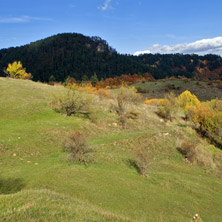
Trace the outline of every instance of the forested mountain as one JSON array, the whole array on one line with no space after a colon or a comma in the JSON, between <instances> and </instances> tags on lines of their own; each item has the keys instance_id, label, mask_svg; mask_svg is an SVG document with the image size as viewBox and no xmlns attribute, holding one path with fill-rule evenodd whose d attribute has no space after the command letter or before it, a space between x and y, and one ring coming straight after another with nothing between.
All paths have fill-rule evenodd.
<instances>
[{"instance_id":1,"label":"forested mountain","mask_svg":"<svg viewBox=\"0 0 222 222\"><path fill-rule=\"evenodd\" d=\"M132 73L142 74L146 72L151 73L156 79L165 77L183 75L187 77L208 78L213 79L222 78L222 59L220 56L212 55L201 56L195 55L170 54L166 55L154 54L156 55L148 54L139 56L125 55L120 54L110 47L106 41L98 37L88 37L81 34L73 33L66 33L64 34L60 34L19 47L15 47L0 50L0 76L5 76L3 69L10 63L14 61L21 61L23 65L33 76L33 80L37 81L48 82L51 75L55 77L56 81L63 81L69 76L73 77L78 80L81 80L84 75L91 77L95 72L99 79L118 76L124 74L134 74Z\"/></svg>"},{"instance_id":2,"label":"forested mountain","mask_svg":"<svg viewBox=\"0 0 222 222\"><path fill-rule=\"evenodd\" d=\"M141 62L146 65L150 68L153 68L151 72L154 77L163 78L173 76L183 75L187 77L194 77L198 79L222 79L222 60L221 56L209 54L204 56L199 56L195 54L145 54L134 58L139 62Z\"/></svg>"}]
</instances>

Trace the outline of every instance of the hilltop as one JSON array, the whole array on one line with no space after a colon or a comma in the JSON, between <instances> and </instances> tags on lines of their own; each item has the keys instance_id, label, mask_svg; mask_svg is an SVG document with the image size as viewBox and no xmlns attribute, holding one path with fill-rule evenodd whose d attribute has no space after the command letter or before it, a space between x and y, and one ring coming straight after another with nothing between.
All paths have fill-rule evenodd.
<instances>
[{"instance_id":1,"label":"hilltop","mask_svg":"<svg viewBox=\"0 0 222 222\"><path fill-rule=\"evenodd\" d=\"M112 96L100 99L98 95L92 95L95 100L94 109L98 110L97 115L97 121L93 122L81 115L66 116L54 111L49 104L55 95L60 95L68 90L58 85L52 86L27 80L0 78L0 87L1 93L0 108L0 165L1 169L0 180L0 217L5 221L19 220L24 221L54 221L58 220L63 221L175 221L188 222L197 212L204 221L218 222L222 220L221 207L222 198L221 194L222 181L212 170L208 165L188 164L176 148L181 141L198 141L199 145L208 153L214 156L222 151L205 140L199 136L189 123L178 117L171 122L165 122L157 116L155 107L139 103L130 107L131 112L139 116L135 119L128 119L128 126L124 129L119 125L117 115L109 110L113 100ZM72 131L79 131L85 135L88 143L94 150L93 162L88 165L77 163L69 162L63 149L64 141ZM148 159L149 163L147 177L141 177L133 161L136 148L146 147L149 152ZM109 90L110 95L117 93L117 90Z\"/></svg>"},{"instance_id":2,"label":"hilltop","mask_svg":"<svg viewBox=\"0 0 222 222\"><path fill-rule=\"evenodd\" d=\"M145 69L145 65L139 63L131 58L131 56L126 56L118 54L115 50L108 45L106 41L98 37L88 37L81 34L73 33L63 33L65 34L60 34L20 47L5 49L0 50L0 64L1 76L4 67L9 63L16 60L20 60L22 63L33 76L35 81L48 82L51 75L55 77L56 81L64 81L69 76L73 77L78 80L81 80L84 74L89 77L96 72L97 76L101 79L111 77L122 73L135 72L139 70Z\"/></svg>"},{"instance_id":3,"label":"hilltop","mask_svg":"<svg viewBox=\"0 0 222 222\"><path fill-rule=\"evenodd\" d=\"M10 63L17 60L21 61L24 67L26 67L28 72L32 73L34 81L48 82L51 75L55 76L55 80L63 82L68 76L73 77L77 80L82 80L84 75L90 78L95 72L100 80L125 74L132 74L136 73L142 75L145 73L150 73L157 79L173 76L185 76L189 78L204 79L222 79L222 57L215 55L210 55L200 56L196 55L168 54L164 55L158 54L148 54L137 56L119 54L116 50L109 46L107 42L99 37L88 37L81 34L73 33L62 33L19 47L14 47L0 50L0 76L5 76L3 69Z\"/></svg>"}]
</instances>

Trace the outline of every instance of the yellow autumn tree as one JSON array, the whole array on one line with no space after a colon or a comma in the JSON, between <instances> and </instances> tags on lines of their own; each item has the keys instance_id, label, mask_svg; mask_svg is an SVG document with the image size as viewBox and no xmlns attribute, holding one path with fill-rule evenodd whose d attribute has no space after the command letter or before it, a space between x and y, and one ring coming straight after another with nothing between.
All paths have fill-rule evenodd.
<instances>
[{"instance_id":1,"label":"yellow autumn tree","mask_svg":"<svg viewBox=\"0 0 222 222\"><path fill-rule=\"evenodd\" d=\"M8 66L5 71L11 78L24 79L30 79L32 78L31 73L27 73L25 67L24 69L20 61L15 61L11 64L10 62L8 65Z\"/></svg>"},{"instance_id":2,"label":"yellow autumn tree","mask_svg":"<svg viewBox=\"0 0 222 222\"><path fill-rule=\"evenodd\" d=\"M179 95L178 100L180 106L184 109L186 109L188 105L189 106L195 106L200 104L200 102L196 96L189 91L187 90L185 91L181 94Z\"/></svg>"},{"instance_id":3,"label":"yellow autumn tree","mask_svg":"<svg viewBox=\"0 0 222 222\"><path fill-rule=\"evenodd\" d=\"M185 113L185 117L186 119L190 119L191 114L193 110L196 107L200 105L200 102L196 96L189 91L187 90L185 91L181 94L180 94L178 98L178 102L180 106L181 107L182 107Z\"/></svg>"}]
</instances>

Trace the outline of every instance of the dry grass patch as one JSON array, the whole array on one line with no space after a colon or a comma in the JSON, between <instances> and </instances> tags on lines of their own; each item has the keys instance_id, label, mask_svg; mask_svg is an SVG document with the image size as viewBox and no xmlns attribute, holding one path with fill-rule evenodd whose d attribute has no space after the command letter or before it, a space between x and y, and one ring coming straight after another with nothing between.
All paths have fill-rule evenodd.
<instances>
[{"instance_id":1,"label":"dry grass patch","mask_svg":"<svg viewBox=\"0 0 222 222\"><path fill-rule=\"evenodd\" d=\"M177 148L178 151L185 157L185 161L188 163L200 165L200 166L211 167L213 170L215 167L215 162L214 164L212 153L204 148L200 143L199 141L182 141Z\"/></svg>"}]
</instances>

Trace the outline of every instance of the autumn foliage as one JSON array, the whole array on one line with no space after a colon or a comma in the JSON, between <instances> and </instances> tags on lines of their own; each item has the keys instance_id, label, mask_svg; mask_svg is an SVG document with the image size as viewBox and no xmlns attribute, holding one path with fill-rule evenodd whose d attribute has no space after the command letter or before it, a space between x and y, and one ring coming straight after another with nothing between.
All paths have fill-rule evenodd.
<instances>
[{"instance_id":1,"label":"autumn foliage","mask_svg":"<svg viewBox=\"0 0 222 222\"><path fill-rule=\"evenodd\" d=\"M138 82L147 81L155 80L153 76L149 73L145 73L144 75L132 74L134 75L123 75L112 78L108 78L104 80L99 81L96 85L102 88L111 87L111 88L118 87L125 84L130 85Z\"/></svg>"},{"instance_id":2,"label":"autumn foliage","mask_svg":"<svg viewBox=\"0 0 222 222\"><path fill-rule=\"evenodd\" d=\"M222 101L217 99L205 102L200 102L195 95L192 94L188 91L183 92L178 98L179 103L184 110L187 119L191 121L201 134L206 136L215 142L221 144L222 134Z\"/></svg>"},{"instance_id":3,"label":"autumn foliage","mask_svg":"<svg viewBox=\"0 0 222 222\"><path fill-rule=\"evenodd\" d=\"M159 107L157 114L161 117L167 120L172 120L176 113L179 107L183 109L186 119L192 122L195 127L202 136L207 136L214 143L222 147L222 100L215 99L210 101L200 102L196 96L187 90L181 94L177 97L171 93L166 95L164 99L154 99L146 100L144 103L148 105L154 105Z\"/></svg>"},{"instance_id":4,"label":"autumn foliage","mask_svg":"<svg viewBox=\"0 0 222 222\"><path fill-rule=\"evenodd\" d=\"M22 79L30 79L32 78L31 73L27 73L25 67L24 69L20 61L14 61L11 65L9 62L7 69L6 67L5 73L11 77L11 78Z\"/></svg>"},{"instance_id":5,"label":"autumn foliage","mask_svg":"<svg viewBox=\"0 0 222 222\"><path fill-rule=\"evenodd\" d=\"M181 94L179 95L178 100L179 104L183 109L187 109L187 107L192 106L196 106L200 104L200 102L196 96L189 91L187 90L185 91Z\"/></svg>"},{"instance_id":6,"label":"autumn foliage","mask_svg":"<svg viewBox=\"0 0 222 222\"><path fill-rule=\"evenodd\" d=\"M144 103L145 104L149 105L160 106L164 104L164 99L154 99L156 98L153 99L145 100Z\"/></svg>"},{"instance_id":7,"label":"autumn foliage","mask_svg":"<svg viewBox=\"0 0 222 222\"><path fill-rule=\"evenodd\" d=\"M195 125L203 135L207 134L222 138L222 102L218 100L214 102L212 99L212 101L200 103L198 106L192 106L187 109L187 112L189 116L189 118Z\"/></svg>"}]
</instances>

